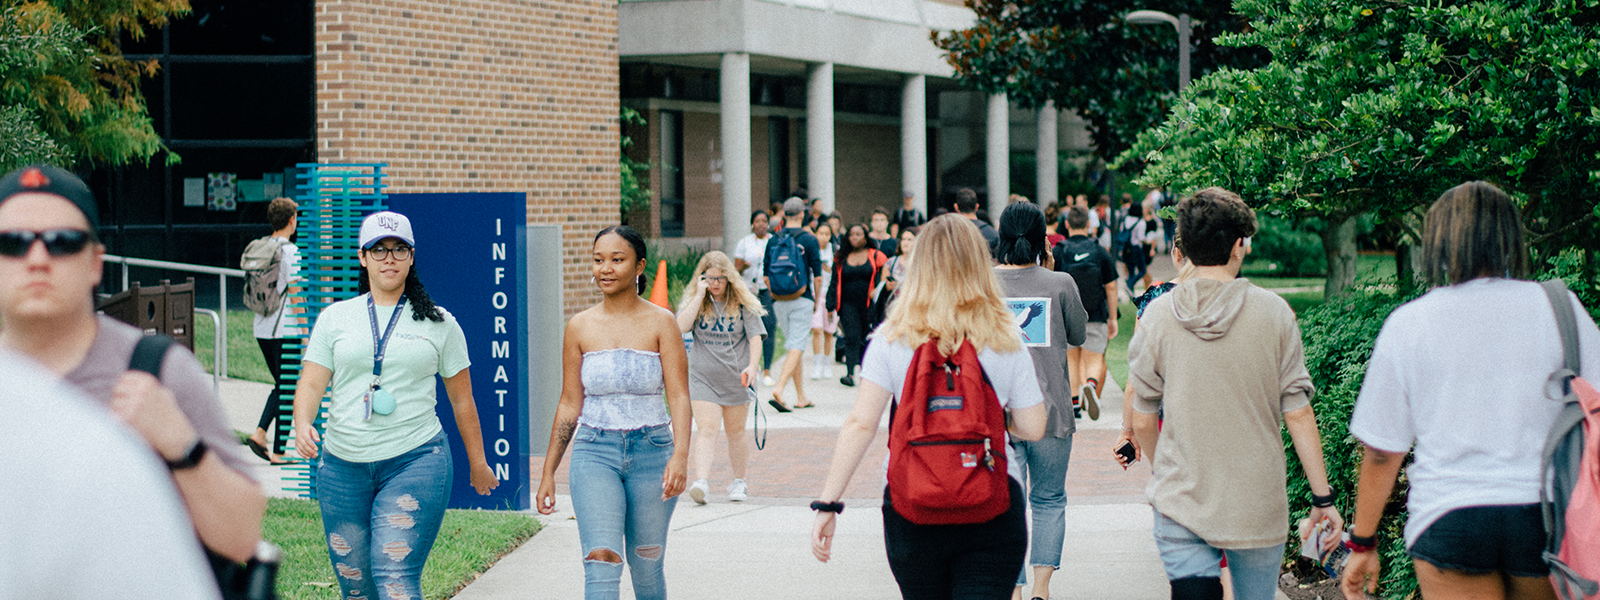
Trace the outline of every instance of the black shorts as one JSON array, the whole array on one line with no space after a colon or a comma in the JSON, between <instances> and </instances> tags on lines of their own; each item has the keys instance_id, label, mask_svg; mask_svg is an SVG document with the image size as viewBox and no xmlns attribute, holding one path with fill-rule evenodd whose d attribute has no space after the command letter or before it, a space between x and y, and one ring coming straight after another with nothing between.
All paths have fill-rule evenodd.
<instances>
[{"instance_id":1,"label":"black shorts","mask_svg":"<svg viewBox=\"0 0 1600 600\"><path fill-rule=\"evenodd\" d=\"M1502 572L1519 577L1547 577L1550 569L1541 556L1547 541L1540 504L1465 507L1448 512L1428 527L1418 538L1409 551L1412 558L1427 562L1438 568L1473 574Z\"/></svg>"}]
</instances>

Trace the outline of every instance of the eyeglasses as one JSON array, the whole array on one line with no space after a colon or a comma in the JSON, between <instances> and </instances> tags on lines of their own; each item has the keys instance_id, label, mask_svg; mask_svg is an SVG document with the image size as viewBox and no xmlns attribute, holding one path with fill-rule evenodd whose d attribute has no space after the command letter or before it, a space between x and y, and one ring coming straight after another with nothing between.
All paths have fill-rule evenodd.
<instances>
[{"instance_id":1,"label":"eyeglasses","mask_svg":"<svg viewBox=\"0 0 1600 600\"><path fill-rule=\"evenodd\" d=\"M402 246L393 248L377 247L373 247L366 250L366 252L370 258L380 261L385 260L392 254L395 260L402 261L410 259L412 257L414 249L408 246Z\"/></svg>"},{"instance_id":2,"label":"eyeglasses","mask_svg":"<svg viewBox=\"0 0 1600 600\"><path fill-rule=\"evenodd\" d=\"M708 283L724 283L728 281L728 278L724 276L702 276L702 279Z\"/></svg>"},{"instance_id":3,"label":"eyeglasses","mask_svg":"<svg viewBox=\"0 0 1600 600\"><path fill-rule=\"evenodd\" d=\"M13 230L0 232L0 256L21 257L27 254L36 240L41 241L49 255L55 257L69 256L80 252L95 238L90 232L76 229L53 229L44 231Z\"/></svg>"}]
</instances>

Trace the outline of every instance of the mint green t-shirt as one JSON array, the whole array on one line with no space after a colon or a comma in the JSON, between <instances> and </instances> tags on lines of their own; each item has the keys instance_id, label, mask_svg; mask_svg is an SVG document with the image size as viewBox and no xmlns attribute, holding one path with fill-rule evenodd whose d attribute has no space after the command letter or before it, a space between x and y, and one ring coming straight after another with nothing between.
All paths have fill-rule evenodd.
<instances>
[{"instance_id":1,"label":"mint green t-shirt","mask_svg":"<svg viewBox=\"0 0 1600 600\"><path fill-rule=\"evenodd\" d=\"M388 343L382 374L382 388L394 395L397 408L389 415L374 414L367 420L363 398L373 380L374 347L365 294L332 304L319 315L309 340L304 360L332 369L329 416L324 437L324 449L344 460L355 462L374 462L396 457L432 439L443 429L436 415L436 374L445 377L455 376L470 365L464 333L452 315L440 307L444 321L414 320L408 302ZM395 307L375 306L379 335L387 328Z\"/></svg>"}]
</instances>

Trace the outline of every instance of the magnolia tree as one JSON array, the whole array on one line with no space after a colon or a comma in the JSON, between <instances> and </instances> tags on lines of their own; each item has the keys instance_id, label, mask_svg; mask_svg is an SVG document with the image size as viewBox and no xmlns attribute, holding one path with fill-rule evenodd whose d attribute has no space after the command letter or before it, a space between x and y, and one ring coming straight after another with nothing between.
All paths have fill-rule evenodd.
<instances>
[{"instance_id":1,"label":"magnolia tree","mask_svg":"<svg viewBox=\"0 0 1600 600\"><path fill-rule=\"evenodd\" d=\"M187 0L58 0L54 2L0 0L0 172L31 162L47 162L69 167L81 163L123 164L136 159L145 160L165 149L151 124L138 84L140 78L155 75L157 65L152 61L136 63L123 59L117 44L122 36L142 37L145 25L163 27L169 17L188 13Z\"/></svg>"},{"instance_id":2,"label":"magnolia tree","mask_svg":"<svg viewBox=\"0 0 1600 600\"><path fill-rule=\"evenodd\" d=\"M1326 292L1336 296L1353 281L1355 268L1354 217L1369 213L1401 228L1404 244L1417 245L1422 213L1445 189L1466 181L1487 179L1518 198L1536 260L1547 260L1566 250L1579 249L1593 273L1600 176L1600 78L1599 3L1595 0L1491 0L1460 4L1413 0L1237 0L1234 10L1250 24L1247 32L1222 36L1216 43L1237 48L1261 48L1271 52L1272 62L1256 69L1219 69L1188 87L1161 125L1143 133L1119 161L1144 164L1142 184L1168 186L1181 193L1215 185L1234 190L1269 212L1324 218L1329 225L1323 237L1329 263ZM1402 251L1402 274L1411 265Z\"/></svg>"}]
</instances>

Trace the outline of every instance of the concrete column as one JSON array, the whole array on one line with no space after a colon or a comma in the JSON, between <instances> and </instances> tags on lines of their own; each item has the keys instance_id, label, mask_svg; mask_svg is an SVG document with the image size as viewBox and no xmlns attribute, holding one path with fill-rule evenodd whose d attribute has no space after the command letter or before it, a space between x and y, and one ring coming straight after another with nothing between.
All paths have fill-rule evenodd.
<instances>
[{"instance_id":1,"label":"concrete column","mask_svg":"<svg viewBox=\"0 0 1600 600\"><path fill-rule=\"evenodd\" d=\"M807 189L812 197L822 199L825 212L833 212L835 205L834 104L833 63L818 63L808 67L807 86L806 128L807 158Z\"/></svg>"},{"instance_id":2,"label":"concrete column","mask_svg":"<svg viewBox=\"0 0 1600 600\"><path fill-rule=\"evenodd\" d=\"M988 194L987 211L991 222L997 222L1008 201L1009 191L1009 122L1007 95L1003 93L989 96L987 106L986 137L986 157Z\"/></svg>"},{"instance_id":3,"label":"concrete column","mask_svg":"<svg viewBox=\"0 0 1600 600\"><path fill-rule=\"evenodd\" d=\"M742 53L726 53L721 56L720 89L720 119L722 170L722 248L731 255L736 244L748 231L747 216L751 209L751 167L750 67L749 55Z\"/></svg>"},{"instance_id":4,"label":"concrete column","mask_svg":"<svg viewBox=\"0 0 1600 600\"><path fill-rule=\"evenodd\" d=\"M904 76L901 112L901 161L903 190L912 192L915 196L915 206L924 213L928 215L928 196L927 163L928 156L926 116L927 110L925 76L918 74Z\"/></svg>"},{"instance_id":5,"label":"concrete column","mask_svg":"<svg viewBox=\"0 0 1600 600\"><path fill-rule=\"evenodd\" d=\"M1043 209L1058 200L1058 164L1057 160L1058 140L1057 118L1058 113L1052 100L1039 109L1037 117L1036 178L1036 201Z\"/></svg>"}]
</instances>

